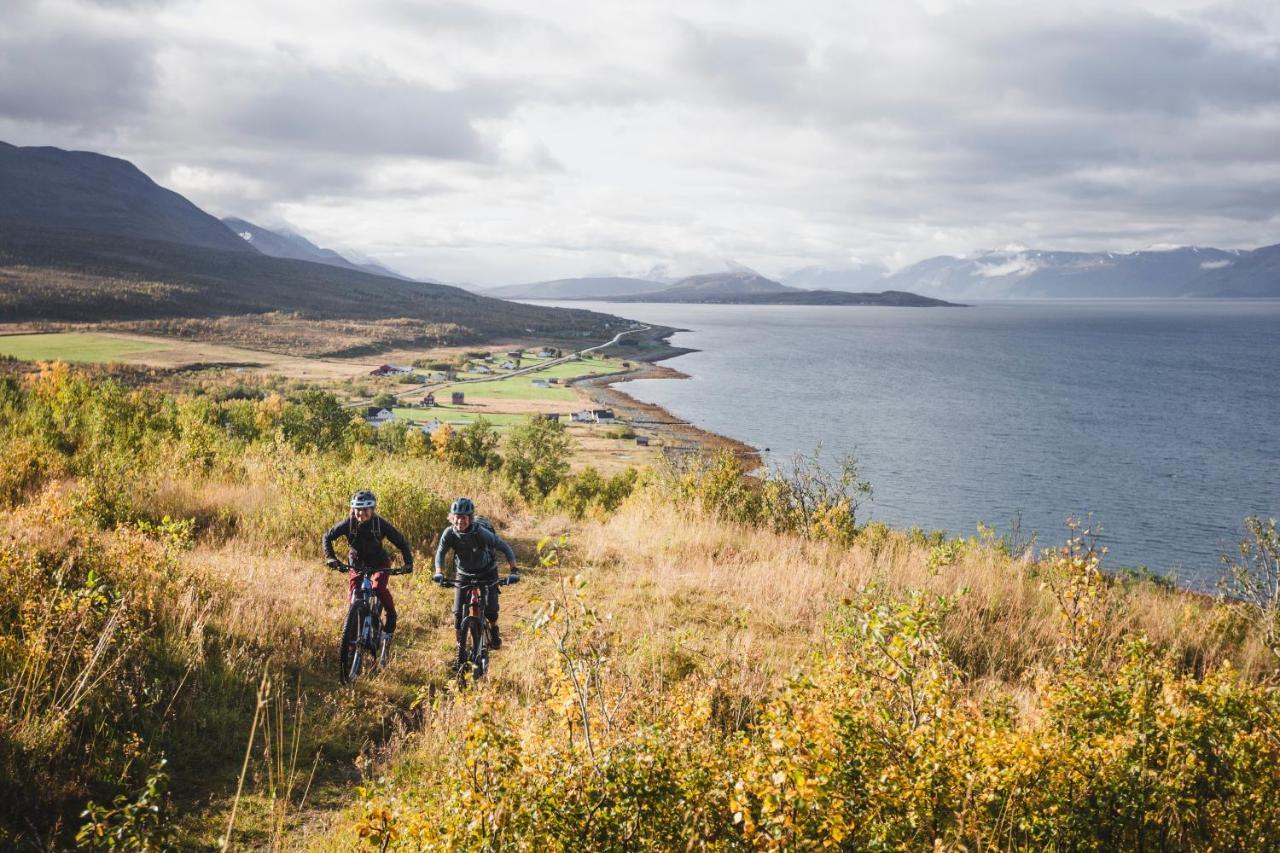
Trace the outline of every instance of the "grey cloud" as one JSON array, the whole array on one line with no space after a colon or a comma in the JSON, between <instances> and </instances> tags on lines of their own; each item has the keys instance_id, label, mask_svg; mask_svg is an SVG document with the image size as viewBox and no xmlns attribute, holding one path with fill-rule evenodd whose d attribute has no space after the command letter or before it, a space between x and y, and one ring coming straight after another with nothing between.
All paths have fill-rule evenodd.
<instances>
[{"instance_id":1,"label":"grey cloud","mask_svg":"<svg viewBox=\"0 0 1280 853\"><path fill-rule=\"evenodd\" d=\"M1005 89L1021 92L1030 102L1131 116L1152 112L1182 115L1192 114L1206 107L1247 109L1280 101L1280 54L1252 50L1215 40L1211 32L1184 22L1147 15L1118 13L1090 19L1069 19L1047 24L1028 23L1025 27L989 34L976 34L974 48L995 59L995 65L1008 79Z\"/></svg>"},{"instance_id":2,"label":"grey cloud","mask_svg":"<svg viewBox=\"0 0 1280 853\"><path fill-rule=\"evenodd\" d=\"M137 120L145 111L156 83L157 72L153 45L136 38L108 36L84 32L23 32L15 29L0 37L0 116L29 121L85 127L115 126Z\"/></svg>"},{"instance_id":3,"label":"grey cloud","mask_svg":"<svg viewBox=\"0 0 1280 853\"><path fill-rule=\"evenodd\" d=\"M802 44L779 37L754 33L709 32L686 23L682 29L682 42L678 48L678 57L693 75L725 94L745 100L785 105L796 101L811 74L806 66L806 53Z\"/></svg>"},{"instance_id":4,"label":"grey cloud","mask_svg":"<svg viewBox=\"0 0 1280 853\"><path fill-rule=\"evenodd\" d=\"M512 106L509 98L495 89L476 87L447 92L394 79L378 79L328 71L304 71L287 75L264 75L230 107L227 117L231 126L251 138L289 144L310 150L344 152L356 155L393 155L467 160L488 159L492 153L471 124L478 118L504 114Z\"/></svg>"}]
</instances>

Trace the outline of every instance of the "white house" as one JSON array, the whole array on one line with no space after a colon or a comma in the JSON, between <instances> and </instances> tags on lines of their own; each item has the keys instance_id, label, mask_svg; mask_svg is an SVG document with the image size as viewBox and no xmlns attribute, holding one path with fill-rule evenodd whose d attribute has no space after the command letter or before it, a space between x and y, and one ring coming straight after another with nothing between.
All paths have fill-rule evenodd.
<instances>
[{"instance_id":1,"label":"white house","mask_svg":"<svg viewBox=\"0 0 1280 853\"><path fill-rule=\"evenodd\" d=\"M514 361L508 360L503 362L501 366L503 369L510 370L516 369L518 365Z\"/></svg>"},{"instance_id":2,"label":"white house","mask_svg":"<svg viewBox=\"0 0 1280 853\"><path fill-rule=\"evenodd\" d=\"M394 413L390 410L385 408L367 407L365 414L365 422L376 427L395 419Z\"/></svg>"},{"instance_id":3,"label":"white house","mask_svg":"<svg viewBox=\"0 0 1280 853\"><path fill-rule=\"evenodd\" d=\"M428 436L431 436L445 424L438 418L433 418L432 420L418 424L419 429Z\"/></svg>"},{"instance_id":4,"label":"white house","mask_svg":"<svg viewBox=\"0 0 1280 853\"><path fill-rule=\"evenodd\" d=\"M543 388L549 388L549 384L547 380L543 379L532 379L532 385L536 387Z\"/></svg>"}]
</instances>

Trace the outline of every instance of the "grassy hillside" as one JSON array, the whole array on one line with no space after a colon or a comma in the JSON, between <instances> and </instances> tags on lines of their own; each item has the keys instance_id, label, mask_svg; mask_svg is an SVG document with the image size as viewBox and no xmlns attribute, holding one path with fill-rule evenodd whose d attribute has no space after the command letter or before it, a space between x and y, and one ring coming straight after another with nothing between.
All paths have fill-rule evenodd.
<instances>
[{"instance_id":1,"label":"grassy hillside","mask_svg":"<svg viewBox=\"0 0 1280 853\"><path fill-rule=\"evenodd\" d=\"M624 323L620 319L592 312L522 305L479 296L457 288L399 280L320 264L155 241L133 240L92 233L4 225L0 229L0 311L7 322L49 322L151 321L154 332L216 336L221 319L275 313L313 322L400 323L394 342L412 341L457 343L509 337L512 331L548 338L608 338Z\"/></svg>"},{"instance_id":2,"label":"grassy hillside","mask_svg":"<svg viewBox=\"0 0 1280 853\"><path fill-rule=\"evenodd\" d=\"M800 464L790 475L747 480L727 456L694 466L611 478L566 473L555 427L541 421L496 447L477 433L437 448L414 434L370 431L318 391L285 398L242 382L235 393L166 394L56 367L33 371L12 364L0 384L0 602L0 688L8 707L0 725L0 839L8 847L67 847L78 833L83 843L214 848L229 829L234 846L321 849L934 849L1260 849L1280 835L1280 712L1273 641L1256 609L1108 576L1084 529L1037 557L991 532L966 541L891 530L859 519L857 476L830 478ZM333 657L346 584L319 564L318 533L342 514L346 494L368 485L413 544L424 572L393 581L403 627L393 669L350 690L338 687ZM448 595L427 583L425 563L451 497L469 493L517 547L527 582L503 593L504 646L482 688L460 691L449 676Z\"/></svg>"}]
</instances>

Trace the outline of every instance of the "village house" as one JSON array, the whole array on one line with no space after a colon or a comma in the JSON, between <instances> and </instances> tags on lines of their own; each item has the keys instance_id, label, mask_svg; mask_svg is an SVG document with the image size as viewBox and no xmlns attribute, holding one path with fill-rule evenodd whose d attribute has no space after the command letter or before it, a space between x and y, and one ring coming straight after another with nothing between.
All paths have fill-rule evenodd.
<instances>
[{"instance_id":1,"label":"village house","mask_svg":"<svg viewBox=\"0 0 1280 853\"><path fill-rule=\"evenodd\" d=\"M380 426L394 419L394 413L389 409L378 407L366 407L364 417L367 424L374 426Z\"/></svg>"},{"instance_id":2,"label":"village house","mask_svg":"<svg viewBox=\"0 0 1280 853\"><path fill-rule=\"evenodd\" d=\"M509 351L505 354L508 358L518 360L523 357L523 351Z\"/></svg>"},{"instance_id":3,"label":"village house","mask_svg":"<svg viewBox=\"0 0 1280 853\"><path fill-rule=\"evenodd\" d=\"M422 400L421 405L424 407L433 407L436 405L436 401L434 393L428 393Z\"/></svg>"},{"instance_id":4,"label":"village house","mask_svg":"<svg viewBox=\"0 0 1280 853\"><path fill-rule=\"evenodd\" d=\"M434 418L430 421L418 424L418 426L421 431L428 436L433 436L435 432L439 430L445 424L438 418Z\"/></svg>"},{"instance_id":5,"label":"village house","mask_svg":"<svg viewBox=\"0 0 1280 853\"><path fill-rule=\"evenodd\" d=\"M547 380L551 385L555 385L559 384L559 379L554 377L552 377Z\"/></svg>"},{"instance_id":6,"label":"village house","mask_svg":"<svg viewBox=\"0 0 1280 853\"><path fill-rule=\"evenodd\" d=\"M532 385L539 388L549 388L549 384L547 380L543 379L532 379Z\"/></svg>"},{"instance_id":7,"label":"village house","mask_svg":"<svg viewBox=\"0 0 1280 853\"><path fill-rule=\"evenodd\" d=\"M649 446L649 438L646 436L637 436L635 439L636 446L640 446L645 447Z\"/></svg>"},{"instance_id":8,"label":"village house","mask_svg":"<svg viewBox=\"0 0 1280 853\"><path fill-rule=\"evenodd\" d=\"M510 370L516 369L518 365L515 361L508 360L503 362L501 366L503 369Z\"/></svg>"},{"instance_id":9,"label":"village house","mask_svg":"<svg viewBox=\"0 0 1280 853\"><path fill-rule=\"evenodd\" d=\"M616 419L613 411L604 409L596 409L592 410L584 410L572 413L571 418L571 422L588 423L613 423Z\"/></svg>"},{"instance_id":10,"label":"village house","mask_svg":"<svg viewBox=\"0 0 1280 853\"><path fill-rule=\"evenodd\" d=\"M471 368L472 372L480 374L492 374L494 371L490 368L482 364L478 364Z\"/></svg>"},{"instance_id":11,"label":"village house","mask_svg":"<svg viewBox=\"0 0 1280 853\"><path fill-rule=\"evenodd\" d=\"M371 371L370 375L379 376L409 374L413 372L413 368L410 366L401 365L383 364Z\"/></svg>"},{"instance_id":12,"label":"village house","mask_svg":"<svg viewBox=\"0 0 1280 853\"><path fill-rule=\"evenodd\" d=\"M455 391L451 393L451 403L454 405L463 405L465 401L465 394L462 392Z\"/></svg>"},{"instance_id":13,"label":"village house","mask_svg":"<svg viewBox=\"0 0 1280 853\"><path fill-rule=\"evenodd\" d=\"M555 353L551 348L544 348L538 351L537 356L541 358L549 358L554 357Z\"/></svg>"}]
</instances>

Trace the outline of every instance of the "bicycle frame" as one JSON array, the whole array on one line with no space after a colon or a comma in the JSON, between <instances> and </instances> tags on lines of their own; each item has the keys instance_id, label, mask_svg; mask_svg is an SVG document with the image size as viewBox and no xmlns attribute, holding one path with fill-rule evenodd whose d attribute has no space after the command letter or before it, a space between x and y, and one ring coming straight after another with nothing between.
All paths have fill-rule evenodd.
<instances>
[{"instance_id":1,"label":"bicycle frame","mask_svg":"<svg viewBox=\"0 0 1280 853\"><path fill-rule=\"evenodd\" d=\"M446 581L442 585L461 589L465 598L465 612L458 626L457 635L459 662L469 664L473 678L482 678L487 671L489 650L491 642L491 629L485 614L488 608L489 596L496 593L496 587L509 584L509 579L502 578L491 581ZM469 639L472 647L467 649Z\"/></svg>"},{"instance_id":2,"label":"bicycle frame","mask_svg":"<svg viewBox=\"0 0 1280 853\"><path fill-rule=\"evenodd\" d=\"M363 670L365 652L371 653L374 667L385 665L386 647L383 642L382 617L382 606L371 578L376 574L384 572L390 575L404 573L403 569L374 567L360 567L342 564L347 570L358 572L361 576L360 583L350 596L348 612L340 648L341 677L344 682L355 682Z\"/></svg>"}]
</instances>

